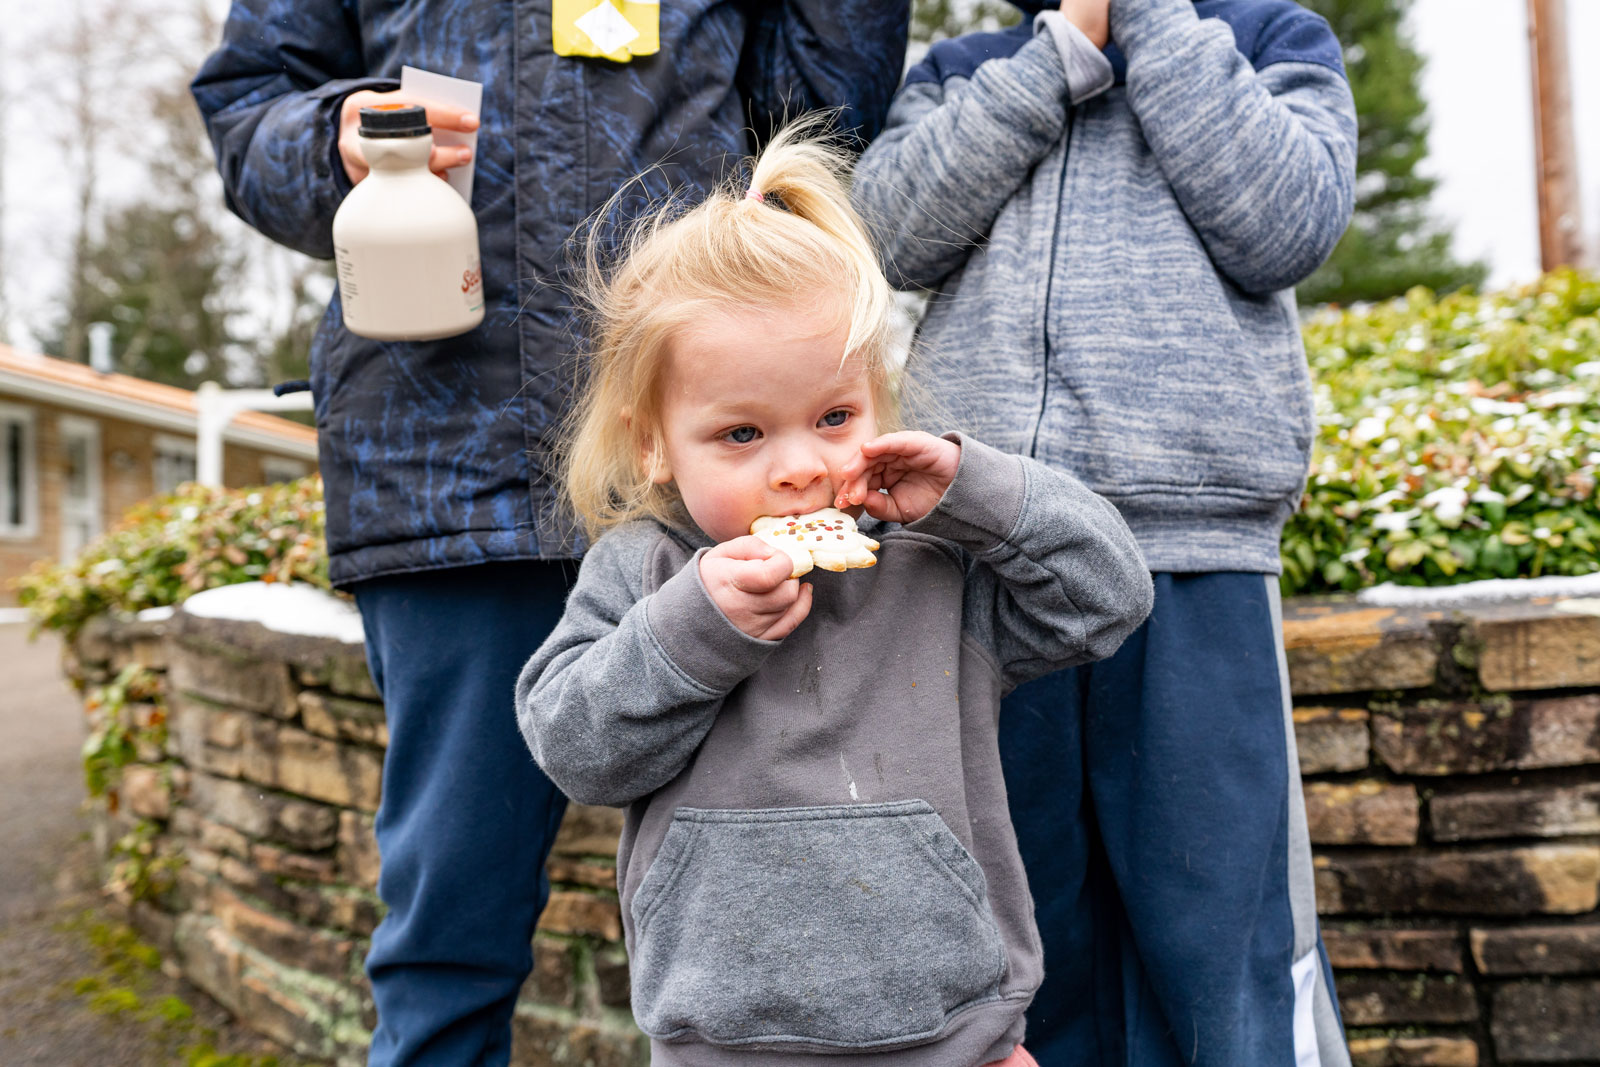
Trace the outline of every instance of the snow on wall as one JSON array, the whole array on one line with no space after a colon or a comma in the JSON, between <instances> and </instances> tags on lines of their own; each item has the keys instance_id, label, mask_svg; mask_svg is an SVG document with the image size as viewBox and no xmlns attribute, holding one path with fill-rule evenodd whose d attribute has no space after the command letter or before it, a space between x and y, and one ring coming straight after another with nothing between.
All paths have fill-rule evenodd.
<instances>
[{"instance_id":1,"label":"snow on wall","mask_svg":"<svg viewBox=\"0 0 1600 1067\"><path fill-rule=\"evenodd\" d=\"M1587 598L1600 597L1600 573L1575 577L1561 576L1486 580L1441 587L1403 587L1388 583L1362 590L1356 596L1358 602L1390 607L1443 608L1498 601L1526 599L1536 597Z\"/></svg>"},{"instance_id":2,"label":"snow on wall","mask_svg":"<svg viewBox=\"0 0 1600 1067\"><path fill-rule=\"evenodd\" d=\"M252 582L224 586L200 592L183 602L182 609L192 616L259 623L274 632L332 639L348 644L364 644L364 632L360 615L354 605L326 591L304 583Z\"/></svg>"}]
</instances>

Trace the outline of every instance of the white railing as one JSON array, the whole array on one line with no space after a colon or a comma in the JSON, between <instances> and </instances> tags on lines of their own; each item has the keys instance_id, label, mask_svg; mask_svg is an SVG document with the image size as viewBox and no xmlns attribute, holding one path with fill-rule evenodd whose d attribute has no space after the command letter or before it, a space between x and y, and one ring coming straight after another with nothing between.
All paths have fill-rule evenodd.
<instances>
[{"instance_id":1,"label":"white railing","mask_svg":"<svg viewBox=\"0 0 1600 1067\"><path fill-rule=\"evenodd\" d=\"M271 389L225 389L216 383L208 381L201 384L196 391L198 412L197 435L196 480L204 486L217 487L222 486L224 435L226 428L236 415L245 410L275 411L313 410L313 398L309 390L276 396Z\"/></svg>"}]
</instances>

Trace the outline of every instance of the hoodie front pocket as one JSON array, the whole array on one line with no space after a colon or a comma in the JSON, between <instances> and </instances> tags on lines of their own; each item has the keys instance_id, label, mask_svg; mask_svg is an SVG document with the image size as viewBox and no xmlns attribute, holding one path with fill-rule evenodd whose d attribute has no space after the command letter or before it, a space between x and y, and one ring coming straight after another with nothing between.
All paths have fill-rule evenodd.
<instances>
[{"instance_id":1,"label":"hoodie front pocket","mask_svg":"<svg viewBox=\"0 0 1600 1067\"><path fill-rule=\"evenodd\" d=\"M634 923L633 1008L640 1027L658 1041L691 1040L755 1049L836 1050L902 1048L936 1039L959 1010L996 997L1007 963L988 901L982 870L927 802L917 800L886 804L755 810L679 809L630 905Z\"/></svg>"}]
</instances>

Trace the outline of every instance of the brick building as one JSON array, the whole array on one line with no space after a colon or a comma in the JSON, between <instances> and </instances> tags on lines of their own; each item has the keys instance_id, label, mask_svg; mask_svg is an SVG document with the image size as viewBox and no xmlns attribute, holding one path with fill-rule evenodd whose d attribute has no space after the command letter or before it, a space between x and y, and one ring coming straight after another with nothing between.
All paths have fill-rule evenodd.
<instances>
[{"instance_id":1,"label":"brick building","mask_svg":"<svg viewBox=\"0 0 1600 1067\"><path fill-rule=\"evenodd\" d=\"M140 500L195 478L197 405L194 392L40 355L22 353L0 344L0 605L16 603L8 581L23 574L36 558L69 557ZM239 486L291 480L316 470L316 441L313 429L273 415L247 411L237 416L224 432L224 485Z\"/></svg>"}]
</instances>

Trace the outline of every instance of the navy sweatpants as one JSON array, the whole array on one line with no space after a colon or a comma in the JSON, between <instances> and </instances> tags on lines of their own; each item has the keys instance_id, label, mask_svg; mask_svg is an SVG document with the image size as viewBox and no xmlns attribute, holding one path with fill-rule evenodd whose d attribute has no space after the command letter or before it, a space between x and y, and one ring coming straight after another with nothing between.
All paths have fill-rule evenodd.
<instances>
[{"instance_id":1,"label":"navy sweatpants","mask_svg":"<svg viewBox=\"0 0 1600 1067\"><path fill-rule=\"evenodd\" d=\"M1348 1057L1315 916L1310 851L1294 743L1276 578L1256 573L1156 574L1153 613L1112 658L1049 676L1018 688L1002 705L1000 740L1011 808L1044 942L1046 977L1028 1017L1027 1046L1043 1067L1180 1067L1349 1067Z\"/></svg>"},{"instance_id":2,"label":"navy sweatpants","mask_svg":"<svg viewBox=\"0 0 1600 1067\"><path fill-rule=\"evenodd\" d=\"M510 1020L518 991L532 967L531 937L549 893L544 863L567 803L534 763L516 725L512 690L520 669L559 619L577 564L560 562L508 562L385 577L361 583L353 589L365 624L369 666L384 699L390 735L376 830L382 865L378 892L389 909L373 937L366 964L379 1019L368 1057L371 1067L503 1067L510 1057Z\"/></svg>"}]
</instances>

